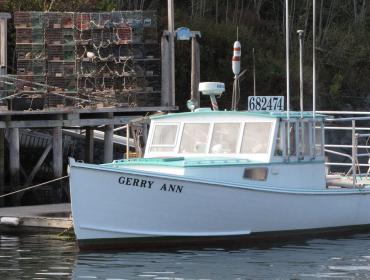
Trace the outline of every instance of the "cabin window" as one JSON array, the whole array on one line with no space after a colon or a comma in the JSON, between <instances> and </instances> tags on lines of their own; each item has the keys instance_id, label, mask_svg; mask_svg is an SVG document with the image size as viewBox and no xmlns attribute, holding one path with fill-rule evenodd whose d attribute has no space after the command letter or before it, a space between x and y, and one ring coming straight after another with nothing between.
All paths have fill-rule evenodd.
<instances>
[{"instance_id":1,"label":"cabin window","mask_svg":"<svg viewBox=\"0 0 370 280\"><path fill-rule=\"evenodd\" d=\"M240 123L215 123L214 126L213 133L211 141L210 149L210 153L236 153L238 139L240 132Z\"/></svg>"},{"instance_id":2,"label":"cabin window","mask_svg":"<svg viewBox=\"0 0 370 280\"><path fill-rule=\"evenodd\" d=\"M244 130L241 149L241 153L255 154L258 153L267 153L269 145L271 132L272 124L271 122L249 122L245 124Z\"/></svg>"},{"instance_id":3,"label":"cabin window","mask_svg":"<svg viewBox=\"0 0 370 280\"><path fill-rule=\"evenodd\" d=\"M150 151L153 152L169 152L174 151L175 146L176 142L176 138L178 130L179 125L175 124L157 124L155 127L152 141Z\"/></svg>"},{"instance_id":4,"label":"cabin window","mask_svg":"<svg viewBox=\"0 0 370 280\"><path fill-rule=\"evenodd\" d=\"M254 180L257 181L267 181L268 169L264 167L259 167L257 168L246 168L244 171L244 176L243 174L244 179Z\"/></svg>"},{"instance_id":5,"label":"cabin window","mask_svg":"<svg viewBox=\"0 0 370 280\"><path fill-rule=\"evenodd\" d=\"M207 147L208 137L210 125L209 123L185 123L184 125L179 153L207 153Z\"/></svg>"}]
</instances>

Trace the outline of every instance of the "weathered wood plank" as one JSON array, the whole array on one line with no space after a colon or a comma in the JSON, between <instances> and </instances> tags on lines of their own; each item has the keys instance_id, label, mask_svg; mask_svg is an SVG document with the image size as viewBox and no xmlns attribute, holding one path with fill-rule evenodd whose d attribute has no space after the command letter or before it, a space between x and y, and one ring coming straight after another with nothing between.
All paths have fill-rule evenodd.
<instances>
[{"instance_id":1,"label":"weathered wood plank","mask_svg":"<svg viewBox=\"0 0 370 280\"><path fill-rule=\"evenodd\" d=\"M40 169L47 156L52 148L52 144L50 143L45 149L43 153L29 175L25 184L25 186L30 186L33 180L33 179L37 173Z\"/></svg>"}]
</instances>

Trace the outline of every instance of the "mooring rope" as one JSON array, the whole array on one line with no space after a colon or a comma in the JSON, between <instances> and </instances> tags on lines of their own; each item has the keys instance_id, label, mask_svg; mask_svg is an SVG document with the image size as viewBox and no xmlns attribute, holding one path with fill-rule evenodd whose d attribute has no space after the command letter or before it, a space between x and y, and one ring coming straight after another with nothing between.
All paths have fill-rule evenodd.
<instances>
[{"instance_id":1,"label":"mooring rope","mask_svg":"<svg viewBox=\"0 0 370 280\"><path fill-rule=\"evenodd\" d=\"M35 185L22 189L9 193L2 195L0 195L0 199L1 198L15 194L21 192L31 189L39 187L50 183L65 179L66 178L70 176L68 175L60 177L56 179L55 179Z\"/></svg>"}]
</instances>

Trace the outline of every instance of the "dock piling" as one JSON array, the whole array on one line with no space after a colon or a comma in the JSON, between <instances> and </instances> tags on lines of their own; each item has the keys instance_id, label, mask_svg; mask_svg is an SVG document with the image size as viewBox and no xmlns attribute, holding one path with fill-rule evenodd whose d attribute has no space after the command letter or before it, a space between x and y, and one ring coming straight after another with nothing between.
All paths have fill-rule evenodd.
<instances>
[{"instance_id":1,"label":"dock piling","mask_svg":"<svg viewBox=\"0 0 370 280\"><path fill-rule=\"evenodd\" d=\"M10 128L9 131L9 156L10 178L10 182L12 189L13 190L17 190L20 184L20 154L19 133L19 129L17 128ZM12 201L13 201L13 205L20 205L21 195L14 195Z\"/></svg>"},{"instance_id":2,"label":"dock piling","mask_svg":"<svg viewBox=\"0 0 370 280\"><path fill-rule=\"evenodd\" d=\"M89 163L93 163L94 159L94 128L92 127L86 127L85 147L85 162Z\"/></svg>"}]
</instances>

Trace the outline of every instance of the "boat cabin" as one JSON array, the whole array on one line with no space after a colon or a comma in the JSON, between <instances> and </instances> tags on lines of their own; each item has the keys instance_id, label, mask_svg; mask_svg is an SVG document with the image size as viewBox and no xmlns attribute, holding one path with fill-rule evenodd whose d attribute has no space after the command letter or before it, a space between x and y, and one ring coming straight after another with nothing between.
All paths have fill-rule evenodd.
<instances>
[{"instance_id":1,"label":"boat cabin","mask_svg":"<svg viewBox=\"0 0 370 280\"><path fill-rule=\"evenodd\" d=\"M145 158L181 157L188 158L194 157L199 158L218 158L222 157L229 158L245 159L262 162L271 162L324 160L324 116L320 115L313 118L311 113L290 112L289 119L285 112L260 113L236 111L213 111L207 108L203 108L187 113L181 113L152 117L151 126L146 147Z\"/></svg>"}]
</instances>

